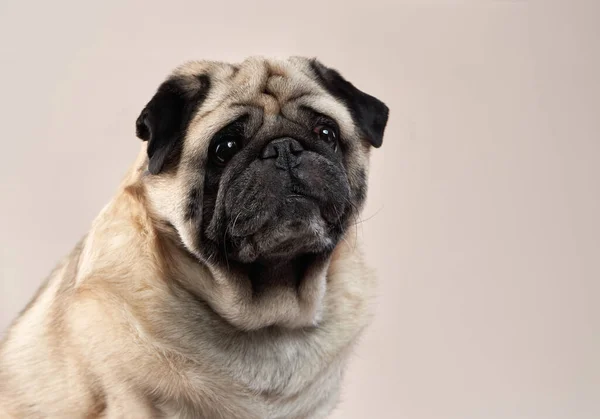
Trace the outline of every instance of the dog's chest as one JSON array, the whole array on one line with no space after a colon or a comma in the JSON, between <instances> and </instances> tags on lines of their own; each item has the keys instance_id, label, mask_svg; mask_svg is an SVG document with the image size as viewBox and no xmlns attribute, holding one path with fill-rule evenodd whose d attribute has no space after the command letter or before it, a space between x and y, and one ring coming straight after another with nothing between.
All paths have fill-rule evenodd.
<instances>
[{"instance_id":1,"label":"dog's chest","mask_svg":"<svg viewBox=\"0 0 600 419\"><path fill-rule=\"evenodd\" d=\"M248 412L238 416L247 419L255 418L268 419L320 418L330 411L337 401L343 368L346 359L345 355L339 353L332 357L323 356L328 352L313 339L300 340L286 338L256 342L238 342L239 346L213 353L211 357L212 366L220 371L221 377L230 383L227 391L219 396L224 404L231 406L241 406ZM170 418L182 418L190 416L181 413L179 409L174 410L168 409L172 412L164 416ZM196 411L193 406L181 406L186 411Z\"/></svg>"},{"instance_id":2,"label":"dog's chest","mask_svg":"<svg viewBox=\"0 0 600 419\"><path fill-rule=\"evenodd\" d=\"M288 337L243 345L243 352L235 351L221 358L221 362L235 383L257 395L261 409L267 414L266 418L281 418L306 417L316 410L318 406L326 404L331 397L337 395L344 357L340 354L333 358L326 357L323 343L313 337L306 336L302 339Z\"/></svg>"}]
</instances>

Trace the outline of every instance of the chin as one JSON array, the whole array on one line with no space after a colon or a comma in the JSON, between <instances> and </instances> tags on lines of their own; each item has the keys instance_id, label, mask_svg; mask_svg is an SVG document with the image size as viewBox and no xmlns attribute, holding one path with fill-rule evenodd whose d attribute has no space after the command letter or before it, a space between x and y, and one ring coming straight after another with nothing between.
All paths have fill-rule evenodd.
<instances>
[{"instance_id":1,"label":"chin","mask_svg":"<svg viewBox=\"0 0 600 419\"><path fill-rule=\"evenodd\" d=\"M327 223L316 211L301 218L297 216L283 217L273 216L274 221L252 235L242 236L235 236L235 232L229 236L232 244L229 257L243 263L252 263L258 261L264 263L281 263L307 254L318 255L328 255L335 247L339 238L335 228ZM292 198L293 202L299 198Z\"/></svg>"}]
</instances>

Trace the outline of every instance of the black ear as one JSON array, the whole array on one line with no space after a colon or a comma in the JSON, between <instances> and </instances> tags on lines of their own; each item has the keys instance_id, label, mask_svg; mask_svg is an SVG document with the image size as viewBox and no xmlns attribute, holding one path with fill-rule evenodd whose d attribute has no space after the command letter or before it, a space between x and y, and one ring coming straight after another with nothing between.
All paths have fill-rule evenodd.
<instances>
[{"instance_id":1,"label":"black ear","mask_svg":"<svg viewBox=\"0 0 600 419\"><path fill-rule=\"evenodd\" d=\"M143 110L136 121L136 134L138 138L148 142L147 152L149 159L148 171L155 175L160 173L168 161L176 158L180 152L183 140L189 123L195 112L207 96L209 85L209 78L205 75L201 75L194 78L174 77L162 83L153 97Z\"/></svg>"},{"instance_id":2,"label":"black ear","mask_svg":"<svg viewBox=\"0 0 600 419\"><path fill-rule=\"evenodd\" d=\"M349 109L355 121L370 143L377 148L382 145L384 131L388 120L389 109L383 102L376 98L359 90L352 84L343 78L339 72L333 69L328 68L315 59L311 60L311 66L321 84L329 93L343 102Z\"/></svg>"}]
</instances>

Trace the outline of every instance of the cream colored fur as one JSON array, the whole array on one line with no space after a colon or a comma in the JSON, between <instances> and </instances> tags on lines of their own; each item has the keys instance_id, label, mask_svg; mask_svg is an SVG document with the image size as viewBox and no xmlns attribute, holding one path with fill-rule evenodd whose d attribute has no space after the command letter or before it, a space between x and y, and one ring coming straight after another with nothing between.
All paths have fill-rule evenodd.
<instances>
[{"instance_id":1,"label":"cream colored fur","mask_svg":"<svg viewBox=\"0 0 600 419\"><path fill-rule=\"evenodd\" d=\"M337 404L344 368L356 340L369 320L369 302L374 283L352 228L325 265L315 268L297 292L276 288L255 300L245 278L230 278L228 272L184 249L188 233L178 203L188 184L202 182L201 173L191 167L194 156L205 155L208 137L235 113L233 101L263 107L265 114L295 112L289 101L300 89L313 92L303 99L334 114L347 138L358 136L348 111L318 87L305 71L307 65L301 58L284 61L253 59L245 62L235 76L229 64L193 62L177 70L182 75L208 71L215 81L209 97L191 124L184 146L180 171L160 177L147 176L147 151L143 148L113 199L96 218L88 234L52 274L29 305L10 328L0 350L0 418L118 418L293 419L326 417ZM369 151L357 141L348 158L357 169L366 167ZM163 223L164 218L170 220L177 230ZM267 83L270 94L261 93ZM236 89L230 88L234 76Z\"/></svg>"}]
</instances>

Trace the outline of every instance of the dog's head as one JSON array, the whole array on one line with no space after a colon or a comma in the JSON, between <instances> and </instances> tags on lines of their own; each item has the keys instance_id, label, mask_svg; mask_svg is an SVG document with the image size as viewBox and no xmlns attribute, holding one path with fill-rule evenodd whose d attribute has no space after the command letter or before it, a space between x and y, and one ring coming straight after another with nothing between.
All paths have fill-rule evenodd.
<instances>
[{"instance_id":1,"label":"dog's head","mask_svg":"<svg viewBox=\"0 0 600 419\"><path fill-rule=\"evenodd\" d=\"M296 286L311 266L327 259L361 209L366 195L369 148L381 146L389 109L379 100L359 90L335 71L326 67L316 60L297 57L282 61L251 57L239 65L211 62L191 62L177 69L158 89L137 120L137 136L147 142L149 191L154 209L160 218L174 227L187 250L215 271L242 273L250 279L254 294L273 286Z\"/></svg>"}]
</instances>

